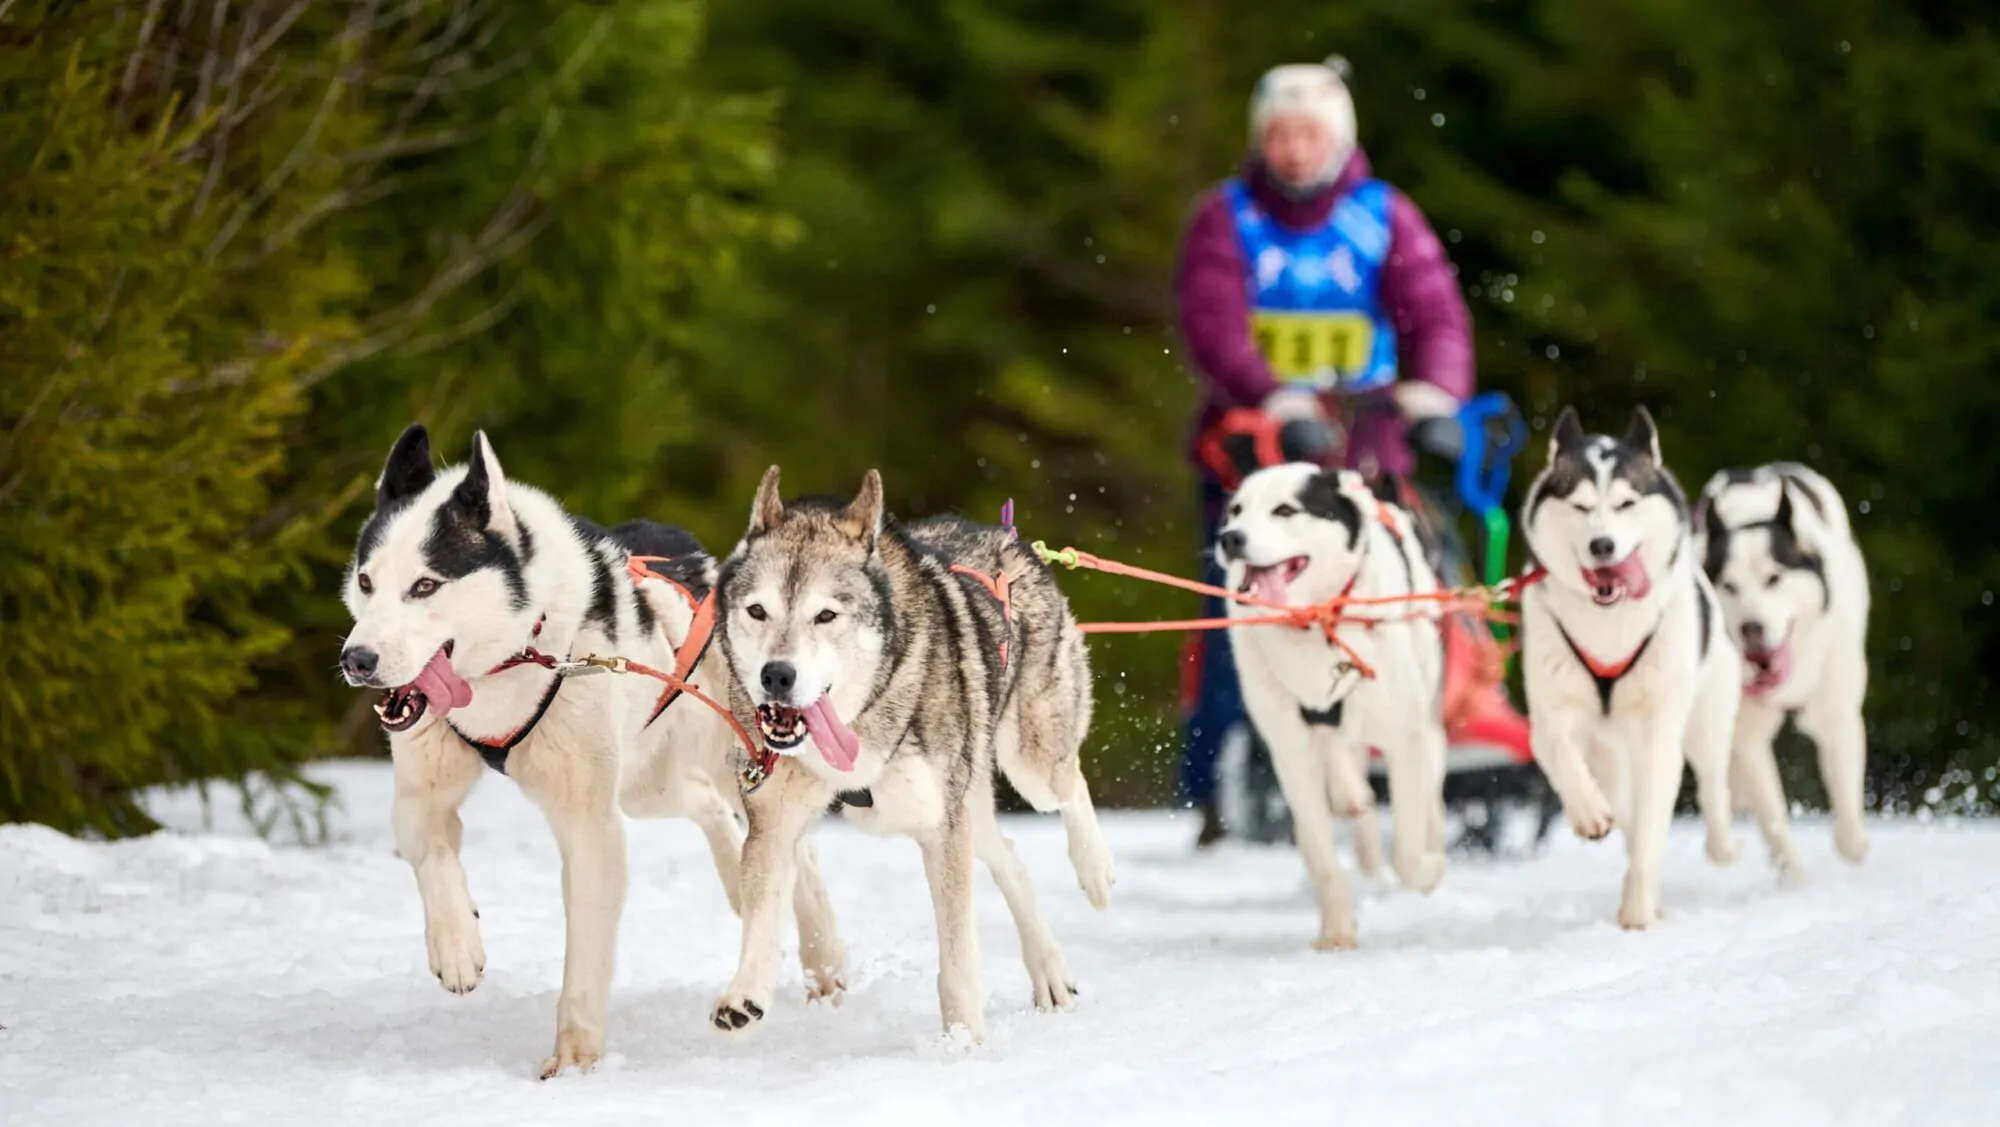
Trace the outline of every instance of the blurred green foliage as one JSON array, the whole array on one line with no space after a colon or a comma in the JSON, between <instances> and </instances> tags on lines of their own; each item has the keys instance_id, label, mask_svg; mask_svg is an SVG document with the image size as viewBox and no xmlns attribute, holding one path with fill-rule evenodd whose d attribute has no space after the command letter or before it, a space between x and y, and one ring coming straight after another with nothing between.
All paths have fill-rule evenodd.
<instances>
[{"instance_id":1,"label":"blurred green foliage","mask_svg":"<svg viewBox=\"0 0 2000 1127\"><path fill-rule=\"evenodd\" d=\"M113 833L144 827L128 791L152 781L277 770L316 754L380 747L368 715L331 673L344 620L336 575L386 444L415 417L452 453L485 426L513 472L602 520L641 515L682 523L726 551L764 465L782 462L792 491L841 491L880 465L897 511L992 514L1013 495L1025 533L1180 572L1194 566L1192 487L1179 453L1195 390L1173 337L1169 273L1190 200L1240 158L1248 87L1267 65L1346 54L1374 167L1423 206L1453 252L1478 324L1482 385L1512 392L1540 427L1569 401L1606 426L1643 400L1661 416L1669 458L1691 489L1720 466L1799 457L1847 492L1876 579L1871 720L1876 792L1896 807L1982 796L1996 766L2000 461L1979 451L2000 418L2000 284L1991 185L2000 179L2000 16L1962 2L1680 0L1359 0L1348 4L1013 0L459 2L82 0L0 8L0 701L0 815ZM1100 708L1090 765L1105 802L1164 801L1178 762L1176 638L1144 635L1096 644ZM1085 618L1171 616L1188 609L1175 595L1081 574L1065 584Z\"/></svg>"}]
</instances>

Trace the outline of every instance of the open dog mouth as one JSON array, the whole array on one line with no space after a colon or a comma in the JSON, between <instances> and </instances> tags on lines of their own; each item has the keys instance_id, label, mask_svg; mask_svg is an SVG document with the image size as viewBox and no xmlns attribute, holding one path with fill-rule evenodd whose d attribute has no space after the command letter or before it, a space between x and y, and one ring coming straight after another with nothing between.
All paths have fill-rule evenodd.
<instances>
[{"instance_id":1,"label":"open dog mouth","mask_svg":"<svg viewBox=\"0 0 2000 1127\"><path fill-rule=\"evenodd\" d=\"M1780 688L1788 679L1791 666L1791 652L1788 637L1774 647L1745 648L1743 655L1751 675L1745 687L1747 692L1754 696L1766 695Z\"/></svg>"},{"instance_id":2,"label":"open dog mouth","mask_svg":"<svg viewBox=\"0 0 2000 1127\"><path fill-rule=\"evenodd\" d=\"M1265 602L1281 603L1285 601L1290 584L1310 565L1309 556L1299 555L1277 564L1265 566L1247 566L1238 590L1238 594L1251 595Z\"/></svg>"},{"instance_id":3,"label":"open dog mouth","mask_svg":"<svg viewBox=\"0 0 2000 1127\"><path fill-rule=\"evenodd\" d=\"M1650 590L1650 581L1646 568L1635 551L1620 563L1604 567L1582 569L1582 575L1591 592L1593 601L1600 606L1614 605L1626 598L1643 598Z\"/></svg>"},{"instance_id":4,"label":"open dog mouth","mask_svg":"<svg viewBox=\"0 0 2000 1127\"><path fill-rule=\"evenodd\" d=\"M859 758L860 746L858 737L838 715L829 690L803 709L774 703L761 704L756 709L758 725L767 749L782 753L797 748L810 735L824 760L838 771L852 772Z\"/></svg>"},{"instance_id":5,"label":"open dog mouth","mask_svg":"<svg viewBox=\"0 0 2000 1127\"><path fill-rule=\"evenodd\" d=\"M440 715L470 704L472 697L470 686L449 665L455 642L447 640L433 655L422 671L411 682L388 690L374 706L382 727L391 733L409 730L434 706Z\"/></svg>"},{"instance_id":6,"label":"open dog mouth","mask_svg":"<svg viewBox=\"0 0 2000 1127\"><path fill-rule=\"evenodd\" d=\"M778 751L789 750L798 746L805 739L806 733L801 710L781 705L765 704L757 707L758 724L768 749Z\"/></svg>"}]
</instances>

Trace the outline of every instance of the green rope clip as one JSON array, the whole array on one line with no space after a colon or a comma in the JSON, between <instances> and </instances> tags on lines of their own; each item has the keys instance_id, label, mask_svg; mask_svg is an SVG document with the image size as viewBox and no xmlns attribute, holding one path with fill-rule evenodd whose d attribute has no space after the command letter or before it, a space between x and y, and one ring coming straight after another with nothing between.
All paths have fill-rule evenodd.
<instances>
[{"instance_id":1,"label":"green rope clip","mask_svg":"<svg viewBox=\"0 0 2000 1127\"><path fill-rule=\"evenodd\" d=\"M1081 565L1078 551L1071 546L1059 552L1048 548L1045 541L1037 540L1032 543L1032 549L1045 564L1061 564L1072 571Z\"/></svg>"}]
</instances>

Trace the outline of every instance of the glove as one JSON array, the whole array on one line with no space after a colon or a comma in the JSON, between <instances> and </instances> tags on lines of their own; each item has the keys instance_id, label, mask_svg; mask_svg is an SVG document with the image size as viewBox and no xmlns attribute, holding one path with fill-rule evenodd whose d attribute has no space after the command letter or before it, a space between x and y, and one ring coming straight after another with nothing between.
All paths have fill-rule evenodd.
<instances>
[{"instance_id":1,"label":"glove","mask_svg":"<svg viewBox=\"0 0 2000 1127\"><path fill-rule=\"evenodd\" d=\"M1317 393L1308 387L1285 386L1278 389L1266 397L1260 406L1261 411L1282 423L1303 420L1319 420L1326 416Z\"/></svg>"},{"instance_id":2,"label":"glove","mask_svg":"<svg viewBox=\"0 0 2000 1127\"><path fill-rule=\"evenodd\" d=\"M1447 416L1421 419L1409 425L1406 431L1407 441L1415 451L1455 463L1461 457L1464 447L1463 430L1456 418Z\"/></svg>"}]
</instances>

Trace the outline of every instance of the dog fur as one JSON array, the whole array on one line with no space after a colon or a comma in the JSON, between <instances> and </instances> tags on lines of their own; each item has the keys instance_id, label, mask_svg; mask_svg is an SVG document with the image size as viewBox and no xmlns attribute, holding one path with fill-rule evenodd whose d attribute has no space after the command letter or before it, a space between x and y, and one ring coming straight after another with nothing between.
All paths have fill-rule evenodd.
<instances>
[{"instance_id":1,"label":"dog fur","mask_svg":"<svg viewBox=\"0 0 2000 1127\"><path fill-rule=\"evenodd\" d=\"M1380 834L1367 775L1369 748L1379 748L1386 761L1394 833L1392 864L1402 884L1428 893L1442 879L1446 739L1442 719L1443 640L1435 616L1406 617L1426 608L1414 605L1355 609L1339 636L1377 675L1362 679L1348 668L1348 657L1319 633L1263 624L1231 627L1231 642L1247 712L1267 742L1321 910L1320 949L1351 948L1357 943L1351 891L1332 845L1331 814L1354 818L1359 865L1371 874L1379 863ZM1216 549L1229 588L1297 607L1321 603L1345 592L1362 599L1434 592L1439 587L1407 513L1372 496L1356 475L1328 473L1305 463L1266 468L1247 477L1230 501ZM1242 618L1271 613L1257 606L1230 603L1229 617Z\"/></svg>"},{"instance_id":2,"label":"dog fur","mask_svg":"<svg viewBox=\"0 0 2000 1127\"><path fill-rule=\"evenodd\" d=\"M1868 847L1864 815L1866 733L1862 713L1868 674L1865 646L1870 594L1865 564L1852 533L1843 499L1825 477L1797 463L1777 463L1752 469L1719 471L1705 486L1696 506L1696 551L1717 591L1726 625L1743 649L1745 697L1735 727L1735 763L1762 762L1772 756L1772 743L1789 715L1814 744L1834 817L1836 846L1843 859L1859 863Z\"/></svg>"},{"instance_id":3,"label":"dog fur","mask_svg":"<svg viewBox=\"0 0 2000 1127\"><path fill-rule=\"evenodd\" d=\"M1656 426L1644 407L1637 409L1623 438L1585 434L1573 408L1562 412L1551 440L1548 465L1530 486L1521 522L1532 555L1548 574L1522 596L1523 667L1536 758L1580 836L1598 840L1619 827L1629 856L1618 919L1625 928L1644 929L1660 919L1660 861L1686 764L1693 767L1712 860L1725 864L1737 858L1731 825L1731 733L1740 699L1740 658L1721 623L1714 592L1697 566L1684 494L1662 460ZM1789 836L1784 797L1774 769L1737 772L1780 871L1795 878L1799 866Z\"/></svg>"},{"instance_id":4,"label":"dog fur","mask_svg":"<svg viewBox=\"0 0 2000 1127\"><path fill-rule=\"evenodd\" d=\"M1078 759L1092 707L1084 641L1048 568L1003 530L945 517L904 527L884 516L881 477L871 470L851 503L818 499L781 502L775 465L758 488L747 534L721 569L720 643L732 673L732 699L740 719L783 755L745 801L750 829L744 852L742 961L711 1018L727 1034L753 1028L768 1010L778 955L778 899L801 836L829 807L867 831L912 836L920 845L937 917L940 957L938 984L943 1026L984 1038L972 881L975 856L989 867L1014 916L1037 1007L1065 1009L1077 993L1060 949L1038 911L1027 873L994 819L993 774L996 766L1037 810L1061 810L1079 883L1093 906L1105 906L1114 878ZM1011 622L997 597L954 564L1008 580ZM851 753L851 770L835 766Z\"/></svg>"},{"instance_id":5,"label":"dog fur","mask_svg":"<svg viewBox=\"0 0 2000 1127\"><path fill-rule=\"evenodd\" d=\"M622 811L637 817L687 816L703 829L733 910L738 907L739 842L737 789L730 771L731 734L721 716L686 698L648 724L661 685L637 676L574 677L551 689L555 673L535 665L495 668L528 645L553 656L621 655L657 668L673 668L673 649L692 627L693 611L666 583L650 579L638 590L625 573L629 554L670 556L665 571L699 598L715 581L714 563L687 532L642 521L607 530L566 512L548 494L506 478L490 442L478 434L469 466L434 470L425 428L412 425L396 443L377 483L376 509L363 525L344 585L344 599L356 622L342 650L348 682L403 695L439 657L471 688L471 702L449 713L420 700L414 722L389 735L395 782L393 819L400 855L413 867L424 908L430 967L445 989L462 995L478 985L486 961L461 859L459 805L487 767L467 739L504 740L546 705L527 735L504 756L504 770L545 813L562 854L567 933L555 1046L540 1075L588 1069L601 1057L618 924L627 881ZM802 851L796 860L801 955L813 992L837 996L844 980L844 956L812 856ZM692 680L722 679L723 661L713 645Z\"/></svg>"}]
</instances>

